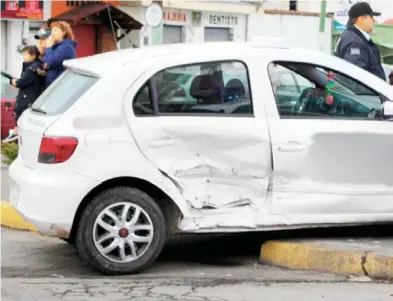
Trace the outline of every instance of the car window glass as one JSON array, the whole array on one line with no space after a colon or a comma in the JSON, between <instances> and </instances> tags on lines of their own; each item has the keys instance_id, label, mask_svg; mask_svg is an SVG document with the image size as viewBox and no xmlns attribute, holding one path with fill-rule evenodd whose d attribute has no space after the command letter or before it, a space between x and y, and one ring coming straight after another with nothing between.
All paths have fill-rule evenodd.
<instances>
[{"instance_id":1,"label":"car window glass","mask_svg":"<svg viewBox=\"0 0 393 301\"><path fill-rule=\"evenodd\" d=\"M152 115L154 114L153 107L153 102L151 92L151 88L150 81L147 81L138 92L135 97L133 104L133 109L135 114L140 116L141 115Z\"/></svg>"},{"instance_id":2,"label":"car window glass","mask_svg":"<svg viewBox=\"0 0 393 301\"><path fill-rule=\"evenodd\" d=\"M156 92L158 113L179 115L184 114L195 114L199 115L208 114L252 114L253 112L250 87L248 77L248 71L245 65L240 62L212 62L173 67L162 71L153 76L147 85L148 89L143 94L138 94L134 99L134 111L136 115L149 115L153 114L153 108L152 93L146 93L149 89ZM141 105L145 109L142 113Z\"/></svg>"},{"instance_id":3,"label":"car window glass","mask_svg":"<svg viewBox=\"0 0 393 301\"><path fill-rule=\"evenodd\" d=\"M381 99L379 95L371 89L365 85L344 74L319 66L315 66L308 64L283 62L279 64L275 63L273 64L285 69L290 73L294 75L297 80L301 79L303 84L296 84L301 89L291 90L290 92L277 89L274 90L277 105L280 116L291 117L338 118L356 118L379 119L381 116ZM277 81L277 74L274 74L275 68L269 68L269 74L274 89L274 81Z\"/></svg>"},{"instance_id":4,"label":"car window glass","mask_svg":"<svg viewBox=\"0 0 393 301\"><path fill-rule=\"evenodd\" d=\"M34 103L31 108L37 110L45 112L46 115L56 115L64 113L67 110L93 85L97 82L98 78L76 73L70 70L66 70L49 88L44 91L41 95Z\"/></svg>"}]
</instances>

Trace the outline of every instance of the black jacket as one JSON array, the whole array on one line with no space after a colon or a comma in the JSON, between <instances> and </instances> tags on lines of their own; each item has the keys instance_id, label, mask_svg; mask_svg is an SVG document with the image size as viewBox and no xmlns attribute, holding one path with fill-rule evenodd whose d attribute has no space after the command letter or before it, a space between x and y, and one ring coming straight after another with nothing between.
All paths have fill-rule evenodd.
<instances>
[{"instance_id":1,"label":"black jacket","mask_svg":"<svg viewBox=\"0 0 393 301\"><path fill-rule=\"evenodd\" d=\"M348 22L347 28L341 36L338 41L334 52L335 56L337 56L366 70L380 78L386 81L386 76L381 63L381 56L378 48L372 40L367 40L367 38L356 28L352 22Z\"/></svg>"},{"instance_id":2,"label":"black jacket","mask_svg":"<svg viewBox=\"0 0 393 301\"><path fill-rule=\"evenodd\" d=\"M16 84L19 90L16 100L15 113L20 113L23 111L37 99L42 92L43 86L43 77L37 74L36 69L41 67L41 62L38 60L31 62L24 62L20 79L16 80Z\"/></svg>"}]
</instances>

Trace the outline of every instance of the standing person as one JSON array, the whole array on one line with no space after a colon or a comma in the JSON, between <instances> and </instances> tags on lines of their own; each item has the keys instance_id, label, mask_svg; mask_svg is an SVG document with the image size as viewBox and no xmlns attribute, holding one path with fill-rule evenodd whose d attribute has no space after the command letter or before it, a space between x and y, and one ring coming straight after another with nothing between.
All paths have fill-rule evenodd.
<instances>
[{"instance_id":1,"label":"standing person","mask_svg":"<svg viewBox=\"0 0 393 301\"><path fill-rule=\"evenodd\" d=\"M393 87L393 69L390 73L389 77L389 81L390 85L392 85Z\"/></svg>"},{"instance_id":2,"label":"standing person","mask_svg":"<svg viewBox=\"0 0 393 301\"><path fill-rule=\"evenodd\" d=\"M24 62L23 61L22 71L21 75L19 79L14 78L10 80L10 84L14 87L19 89L14 110L16 125L14 129L10 131L9 136L2 142L10 142L17 139L18 130L17 125L18 120L25 110L38 98L42 91L42 78L37 74L36 70L41 67L41 62L39 59L40 53L37 46L33 45L34 46L26 46L22 51Z\"/></svg>"},{"instance_id":3,"label":"standing person","mask_svg":"<svg viewBox=\"0 0 393 301\"><path fill-rule=\"evenodd\" d=\"M48 39L47 47L46 52L43 58L43 64L46 74L44 88L45 89L57 79L65 70L63 63L65 60L72 59L76 58L76 50L77 44L74 40L74 36L72 30L70 26L67 22L60 21L58 22L53 22L51 25L51 35Z\"/></svg>"},{"instance_id":4,"label":"standing person","mask_svg":"<svg viewBox=\"0 0 393 301\"><path fill-rule=\"evenodd\" d=\"M347 25L347 28L338 40L335 50L335 55L368 71L380 78L386 81L386 76L382 66L380 53L378 48L371 39L370 35L373 29L375 22L374 16L380 16L381 13L374 12L369 4L365 2L359 2L350 7L348 14L350 18Z\"/></svg>"},{"instance_id":5,"label":"standing person","mask_svg":"<svg viewBox=\"0 0 393 301\"><path fill-rule=\"evenodd\" d=\"M33 37L37 40L38 40L38 48L40 52L40 59L42 60L46 52L48 47L47 48L48 39L51 35L51 31L47 29L43 28L41 28L39 32Z\"/></svg>"}]
</instances>

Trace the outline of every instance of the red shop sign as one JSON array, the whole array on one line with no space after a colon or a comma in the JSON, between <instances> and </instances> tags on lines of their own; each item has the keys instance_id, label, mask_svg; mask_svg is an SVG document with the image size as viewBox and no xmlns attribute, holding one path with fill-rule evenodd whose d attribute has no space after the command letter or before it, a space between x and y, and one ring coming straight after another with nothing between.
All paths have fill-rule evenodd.
<instances>
[{"instance_id":1,"label":"red shop sign","mask_svg":"<svg viewBox=\"0 0 393 301\"><path fill-rule=\"evenodd\" d=\"M177 22L183 22L181 23L187 22L187 16L185 13L175 12L165 12L164 10L163 15L163 19L164 21Z\"/></svg>"},{"instance_id":2,"label":"red shop sign","mask_svg":"<svg viewBox=\"0 0 393 301\"><path fill-rule=\"evenodd\" d=\"M39 20L43 20L43 12L44 0L28 0L24 1L12 0L1 0L1 13L0 15L2 19L26 19Z\"/></svg>"}]
</instances>

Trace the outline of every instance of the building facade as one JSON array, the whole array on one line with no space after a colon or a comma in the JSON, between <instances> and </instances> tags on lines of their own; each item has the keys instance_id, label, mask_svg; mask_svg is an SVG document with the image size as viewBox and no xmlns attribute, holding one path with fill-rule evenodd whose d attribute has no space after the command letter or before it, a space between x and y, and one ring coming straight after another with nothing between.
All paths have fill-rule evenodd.
<instances>
[{"instance_id":1,"label":"building facade","mask_svg":"<svg viewBox=\"0 0 393 301\"><path fill-rule=\"evenodd\" d=\"M221 41L247 41L249 37L248 26L250 16L263 14L259 1L246 2L239 6L239 1L211 1L207 2L189 1L163 1L163 20L162 25L158 28L151 28L144 26L140 32L131 33L128 40L124 39L121 44L121 48L128 48L131 43L141 47L157 44L182 43L191 43ZM124 2L120 2L119 8L136 18L140 23L145 23L145 16L147 7L151 1L141 1L137 4Z\"/></svg>"},{"instance_id":2,"label":"building facade","mask_svg":"<svg viewBox=\"0 0 393 301\"><path fill-rule=\"evenodd\" d=\"M111 14L111 20L116 22L128 32L134 29L139 30L142 25L131 17L117 9L119 0L87 1L68 1L62 0L53 1L31 0L27 1L9 0L1 1L1 70L5 70L17 78L21 72L22 60L21 50L27 45L37 44L34 35L43 27L48 27L50 22L59 20L68 22L71 26L73 30L75 38L78 44L77 51L77 57L82 57L108 51L115 50L118 42L122 38L117 29L113 33L112 26L108 20L108 13Z\"/></svg>"}]
</instances>

